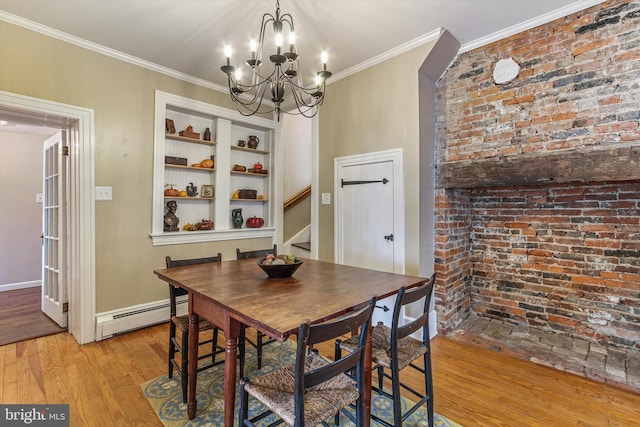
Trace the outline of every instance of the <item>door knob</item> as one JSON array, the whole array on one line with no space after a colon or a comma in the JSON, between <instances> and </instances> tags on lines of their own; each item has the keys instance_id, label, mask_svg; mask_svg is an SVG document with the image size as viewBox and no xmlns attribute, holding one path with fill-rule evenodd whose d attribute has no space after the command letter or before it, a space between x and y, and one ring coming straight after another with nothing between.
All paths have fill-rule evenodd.
<instances>
[{"instance_id":1,"label":"door knob","mask_svg":"<svg viewBox=\"0 0 640 427\"><path fill-rule=\"evenodd\" d=\"M394 239L394 235L392 234L388 234L390 235L386 235L385 234L384 239L388 241L393 241Z\"/></svg>"}]
</instances>

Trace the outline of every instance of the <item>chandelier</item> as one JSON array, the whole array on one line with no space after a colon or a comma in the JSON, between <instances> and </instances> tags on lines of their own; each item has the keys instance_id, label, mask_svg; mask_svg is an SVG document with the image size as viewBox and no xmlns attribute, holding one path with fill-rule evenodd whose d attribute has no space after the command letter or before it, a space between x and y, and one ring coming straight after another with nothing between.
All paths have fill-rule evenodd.
<instances>
[{"instance_id":1,"label":"chandelier","mask_svg":"<svg viewBox=\"0 0 640 427\"><path fill-rule=\"evenodd\" d=\"M296 48L293 18L290 14L280 14L279 0L277 0L275 16L269 13L263 15L259 38L250 42L250 58L245 61L251 72L247 78L243 77L242 68L231 65L232 50L230 45L225 45L226 64L220 68L227 76L230 95L240 113L247 116L259 113L275 112L278 122L280 117L282 103L287 96L294 100L297 111L293 113L310 118L316 115L325 95L325 81L333 74L326 69L327 55L324 51L321 56L322 70L317 72L313 85L305 86L299 73L299 55ZM273 70L265 70L266 66L262 61L263 49L274 49L274 53L269 54L268 59L272 64ZM264 45L268 23L272 23L274 42L271 46ZM270 97L273 107L265 103L268 108L261 108L266 97ZM283 39L287 36L289 49L283 49Z\"/></svg>"}]
</instances>

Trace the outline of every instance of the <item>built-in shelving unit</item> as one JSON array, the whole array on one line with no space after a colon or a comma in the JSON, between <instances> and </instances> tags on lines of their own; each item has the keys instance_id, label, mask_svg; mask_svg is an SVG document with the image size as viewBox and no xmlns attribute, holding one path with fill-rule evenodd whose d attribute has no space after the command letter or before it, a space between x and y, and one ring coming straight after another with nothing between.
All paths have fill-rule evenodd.
<instances>
[{"instance_id":1,"label":"built-in shelving unit","mask_svg":"<svg viewBox=\"0 0 640 427\"><path fill-rule=\"evenodd\" d=\"M246 238L271 237L275 236L274 193L274 171L277 166L273 154L276 125L274 121L255 117L244 117L235 111L157 91L156 96L154 143L153 220L151 236L154 245L160 245ZM244 219L255 216L264 219L265 225L260 228L233 227L231 211L240 208ZM177 202L178 231L165 231L164 224L168 201ZM210 230L187 231L182 228L187 224L194 224L204 220L214 221L214 228ZM247 140L251 134L260 140L257 148L239 147L238 140ZM255 190L257 199L240 199L234 196L237 190ZM200 138L180 136L178 132L186 130L189 125ZM213 167L192 166L207 159L213 160ZM178 196L164 194L169 187L183 193ZM211 140L204 140L202 136L207 128L211 131ZM232 170L235 164L243 166L247 169L242 172ZM254 172L249 170L261 165L266 172ZM171 133L166 119L171 121L176 133ZM184 164L174 164L177 160Z\"/></svg>"}]
</instances>

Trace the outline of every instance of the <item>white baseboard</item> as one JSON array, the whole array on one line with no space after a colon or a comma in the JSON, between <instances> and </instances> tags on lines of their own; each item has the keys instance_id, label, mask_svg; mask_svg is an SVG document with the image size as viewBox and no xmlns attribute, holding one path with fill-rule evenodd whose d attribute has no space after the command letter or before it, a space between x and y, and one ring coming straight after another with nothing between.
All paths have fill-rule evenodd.
<instances>
[{"instance_id":1,"label":"white baseboard","mask_svg":"<svg viewBox=\"0 0 640 427\"><path fill-rule=\"evenodd\" d=\"M100 341L118 334L168 321L170 316L169 299L127 307L120 309L96 314L96 341ZM177 300L177 315L184 315L188 313L188 309L186 296Z\"/></svg>"},{"instance_id":2,"label":"white baseboard","mask_svg":"<svg viewBox=\"0 0 640 427\"><path fill-rule=\"evenodd\" d=\"M6 284L0 285L0 292L15 290L34 287L38 287L41 286L41 280L35 280L37 281L22 282Z\"/></svg>"},{"instance_id":3,"label":"white baseboard","mask_svg":"<svg viewBox=\"0 0 640 427\"><path fill-rule=\"evenodd\" d=\"M429 333L430 339L433 339L437 334L438 336L437 323L437 314L436 310L433 310L429 312L429 319L430 329Z\"/></svg>"}]
</instances>

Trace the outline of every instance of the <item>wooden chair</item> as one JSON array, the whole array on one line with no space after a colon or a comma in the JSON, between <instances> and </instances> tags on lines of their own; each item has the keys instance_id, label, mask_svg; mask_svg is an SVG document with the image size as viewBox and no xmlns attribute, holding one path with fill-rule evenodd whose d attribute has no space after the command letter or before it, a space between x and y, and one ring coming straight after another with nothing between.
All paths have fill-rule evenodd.
<instances>
[{"instance_id":1,"label":"wooden chair","mask_svg":"<svg viewBox=\"0 0 640 427\"><path fill-rule=\"evenodd\" d=\"M168 376L172 379L174 367L181 378L184 404L187 400L188 370L188 351L189 315L177 316L176 300L178 296L187 294L186 290L169 285L170 303L170 323L168 369ZM199 364L198 372L219 364L225 363L223 358L216 363L216 355L225 353L225 347L217 345L219 329L206 320L202 319L199 324L199 332L212 330L212 338L199 341L199 347L211 343L211 350L203 354L199 354L198 361L211 357L211 362ZM220 252L215 256L195 259L173 260L167 255L166 264L167 268L216 262L222 262L222 256ZM244 341L241 341L239 352L240 364L240 371L242 376L244 365ZM180 353L180 364L175 357L176 353ZM176 339L178 329L180 333L180 340Z\"/></svg>"},{"instance_id":2,"label":"wooden chair","mask_svg":"<svg viewBox=\"0 0 640 427\"><path fill-rule=\"evenodd\" d=\"M379 322L372 330L372 360L378 375L378 386L372 388L377 392L388 397L393 401L394 423L389 423L372 415L372 418L382 424L390 427L403 425L404 421L420 407L426 404L429 426L433 426L434 420L432 371L429 332L429 309L436 274L418 286L410 289L401 288L396 299L391 328ZM400 377L400 371L408 367L417 370L424 376L424 393L418 391L401 382ZM418 301L421 313L416 319L400 326L403 308L410 304ZM342 350L350 352L358 348L357 337L352 337L344 341L336 340L335 351L335 358L340 360ZM403 413L401 403L400 386L420 399ZM390 378L392 385L391 394L383 389L383 378ZM414 363L419 357L423 357L424 369ZM417 339L409 335L421 329L421 339ZM390 369L390 374L385 372L385 368Z\"/></svg>"},{"instance_id":3,"label":"wooden chair","mask_svg":"<svg viewBox=\"0 0 640 427\"><path fill-rule=\"evenodd\" d=\"M262 365L263 346L276 341L270 338L265 340L265 335L257 330L256 334L256 338L255 342L251 339L244 335L245 340L256 349L257 355L257 363L258 369L261 369ZM277 245L274 243L273 248L247 251L241 252L239 248L236 249L237 260L243 259L256 258L264 257L270 254L277 255Z\"/></svg>"},{"instance_id":4,"label":"wooden chair","mask_svg":"<svg viewBox=\"0 0 640 427\"><path fill-rule=\"evenodd\" d=\"M357 426L364 426L364 403L361 397L364 383L364 357L367 333L370 328L371 317L376 299L372 298L364 307L349 313L336 320L311 325L307 323L301 324L297 336L296 359L294 363L261 376L241 379L241 397L240 424L247 427L273 413L281 419L269 425L275 425L282 422L295 427L322 425L328 426L326 420L334 417L336 413L354 403L356 408L355 416L349 415ZM357 344L353 352L338 361L331 361L319 355L312 347L319 343L333 340L340 336L358 329ZM249 418L248 411L249 406L248 399L249 394L263 403L268 409ZM353 379L344 372L354 371L355 375Z\"/></svg>"}]
</instances>

